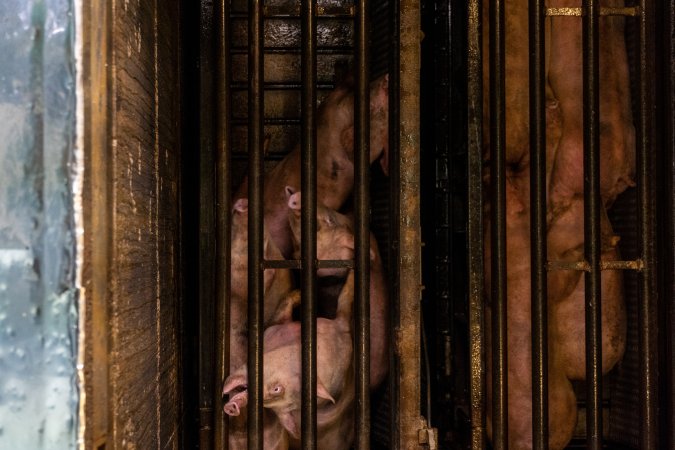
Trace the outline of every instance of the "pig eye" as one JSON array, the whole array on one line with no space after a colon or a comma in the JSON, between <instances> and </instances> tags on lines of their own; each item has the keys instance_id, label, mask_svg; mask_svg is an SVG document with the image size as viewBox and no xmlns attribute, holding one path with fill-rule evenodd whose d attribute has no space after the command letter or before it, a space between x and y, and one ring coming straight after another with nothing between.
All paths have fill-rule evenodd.
<instances>
[{"instance_id":1,"label":"pig eye","mask_svg":"<svg viewBox=\"0 0 675 450\"><path fill-rule=\"evenodd\" d=\"M283 387L279 385L276 385L272 390L272 394L277 395L281 395L283 392Z\"/></svg>"}]
</instances>

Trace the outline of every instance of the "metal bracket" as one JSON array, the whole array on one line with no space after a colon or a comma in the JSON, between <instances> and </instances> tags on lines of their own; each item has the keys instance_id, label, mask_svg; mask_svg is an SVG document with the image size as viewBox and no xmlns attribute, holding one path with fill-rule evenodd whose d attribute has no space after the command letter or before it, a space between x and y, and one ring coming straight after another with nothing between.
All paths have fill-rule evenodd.
<instances>
[{"instance_id":1,"label":"metal bracket","mask_svg":"<svg viewBox=\"0 0 675 450\"><path fill-rule=\"evenodd\" d=\"M430 428L426 427L418 430L418 443L427 446L429 450L438 450L438 433L437 429L432 427Z\"/></svg>"}]
</instances>

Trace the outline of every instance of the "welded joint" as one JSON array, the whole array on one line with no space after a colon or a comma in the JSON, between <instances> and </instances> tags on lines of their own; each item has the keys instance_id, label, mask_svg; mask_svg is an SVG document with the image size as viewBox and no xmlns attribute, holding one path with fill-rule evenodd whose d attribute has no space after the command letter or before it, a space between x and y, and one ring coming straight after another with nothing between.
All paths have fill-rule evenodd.
<instances>
[{"instance_id":1,"label":"welded joint","mask_svg":"<svg viewBox=\"0 0 675 450\"><path fill-rule=\"evenodd\" d=\"M425 427L418 430L418 443L426 447L430 450L438 450L438 430L435 428L426 426L426 421L424 421Z\"/></svg>"},{"instance_id":2,"label":"welded joint","mask_svg":"<svg viewBox=\"0 0 675 450\"><path fill-rule=\"evenodd\" d=\"M640 15L641 11L639 6L633 6L629 7L600 7L600 16L619 16L636 17ZM580 17L585 15L582 7L550 7L545 9L545 14L547 17L562 16L573 16Z\"/></svg>"}]
</instances>

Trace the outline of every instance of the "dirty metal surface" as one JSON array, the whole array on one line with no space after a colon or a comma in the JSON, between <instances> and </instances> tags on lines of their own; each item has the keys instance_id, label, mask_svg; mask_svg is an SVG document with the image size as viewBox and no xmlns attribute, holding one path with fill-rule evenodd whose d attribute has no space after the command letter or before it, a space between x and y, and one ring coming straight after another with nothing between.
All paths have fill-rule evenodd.
<instances>
[{"instance_id":1,"label":"dirty metal surface","mask_svg":"<svg viewBox=\"0 0 675 450\"><path fill-rule=\"evenodd\" d=\"M178 25L178 4L165 5L152 1L116 3L110 6L95 1L85 13L85 51L88 76L85 80L85 137L90 145L86 145L85 212L85 282L92 287L91 307L88 311L85 361L92 369L85 377L85 389L92 401L85 411L87 423L92 425L85 436L87 446L151 448L179 448L179 404L177 306L178 220L179 108Z\"/></svg>"},{"instance_id":2,"label":"dirty metal surface","mask_svg":"<svg viewBox=\"0 0 675 450\"><path fill-rule=\"evenodd\" d=\"M422 448L418 438L418 430L426 427L420 411L420 339L421 253L420 200L420 165L419 104L420 100L419 85L421 26L420 7L418 2L405 0L400 3L400 226L400 253L398 262L400 269L400 319L396 347L400 360L400 439L398 446L403 450Z\"/></svg>"}]
</instances>

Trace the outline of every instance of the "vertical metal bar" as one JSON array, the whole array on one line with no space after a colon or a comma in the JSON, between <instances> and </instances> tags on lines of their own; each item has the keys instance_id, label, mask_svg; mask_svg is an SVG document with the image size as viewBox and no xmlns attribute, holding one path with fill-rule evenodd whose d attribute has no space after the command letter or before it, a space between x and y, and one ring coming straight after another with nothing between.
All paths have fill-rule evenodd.
<instances>
[{"instance_id":1,"label":"vertical metal bar","mask_svg":"<svg viewBox=\"0 0 675 450\"><path fill-rule=\"evenodd\" d=\"M546 198L546 123L545 35L544 14L545 2L541 0L529 0L529 36L530 58L529 62L530 84L530 150L531 172L530 176L531 240L531 281L532 347L532 415L533 449L538 450L548 449L548 410L547 293Z\"/></svg>"},{"instance_id":2,"label":"vertical metal bar","mask_svg":"<svg viewBox=\"0 0 675 450\"><path fill-rule=\"evenodd\" d=\"M229 47L229 0L218 0L214 6L215 31L217 36L216 67L216 150L216 275L216 290L215 301L216 323L215 345L216 349L216 361L214 387L214 398L219 399L222 394L222 384L229 369L229 354L230 344L229 340L230 318L230 280L231 196L231 171L230 158L231 150L230 139L231 131L230 127L231 103ZM222 408L218 406L214 410L214 442L217 449L226 449L228 440L227 419Z\"/></svg>"},{"instance_id":3,"label":"vertical metal bar","mask_svg":"<svg viewBox=\"0 0 675 450\"><path fill-rule=\"evenodd\" d=\"M215 263L214 207L215 203L215 165L213 148L214 130L214 111L211 96L213 89L213 11L213 5L202 1L199 19L200 30L199 81L199 134L200 138L199 175L199 268L198 276L199 296L199 413L200 417L199 432L200 449L208 450L213 448L213 415L214 349L215 325L213 320L215 287L215 273L212 269Z\"/></svg>"},{"instance_id":4,"label":"vertical metal bar","mask_svg":"<svg viewBox=\"0 0 675 450\"><path fill-rule=\"evenodd\" d=\"M483 76L481 35L482 8L480 0L468 0L468 50L467 65L468 129L468 245L470 359L471 437L471 450L481 450L486 448L486 409L485 324L484 279L483 228L482 158L483 146L483 95L482 84Z\"/></svg>"},{"instance_id":5,"label":"vertical metal bar","mask_svg":"<svg viewBox=\"0 0 675 450\"><path fill-rule=\"evenodd\" d=\"M248 141L249 163L248 184L249 200L248 225L249 246L248 251L249 270L248 275L248 331L248 389L249 395L247 424L248 430L248 449L253 450L263 450L262 378L263 370L262 348L263 342L263 269L263 176L264 172L263 161L263 121L264 117L263 98L264 69L263 64L263 0L249 0L248 5L249 22L248 51Z\"/></svg>"},{"instance_id":6,"label":"vertical metal bar","mask_svg":"<svg viewBox=\"0 0 675 450\"><path fill-rule=\"evenodd\" d=\"M640 429L640 449L659 448L658 438L657 393L657 358L656 293L656 243L655 222L656 196L654 179L655 169L654 126L655 106L652 76L655 72L654 63L654 2L647 0L640 0L641 14L639 20L639 112L637 160L638 180L638 234L640 238L639 244L644 267L638 274L640 301L638 312L639 334L638 342L641 369L640 374L640 410L641 414Z\"/></svg>"},{"instance_id":7,"label":"vertical metal bar","mask_svg":"<svg viewBox=\"0 0 675 450\"><path fill-rule=\"evenodd\" d=\"M601 377L602 373L601 354L601 272L600 267L601 257L600 210L601 206L599 170L600 141L599 98L599 0L583 0L584 13L582 20L583 64L583 114L584 132L583 136L584 154L584 246L585 258L591 270L585 274L585 299L586 303L585 322L587 408L586 413L587 447L593 450L600 450L602 446L602 396Z\"/></svg>"},{"instance_id":8,"label":"vertical metal bar","mask_svg":"<svg viewBox=\"0 0 675 450\"><path fill-rule=\"evenodd\" d=\"M506 282L506 229L505 124L505 47L504 4L503 0L490 0L489 16L490 80L490 101L491 191L491 285L492 307L491 315L492 327L492 385L493 393L492 400L493 443L495 450L507 449L508 436L507 381L507 336L506 313L507 309Z\"/></svg>"},{"instance_id":9,"label":"vertical metal bar","mask_svg":"<svg viewBox=\"0 0 675 450\"><path fill-rule=\"evenodd\" d=\"M390 249L388 256L390 307L390 319L389 342L396 342L395 329L398 329L400 322L400 275L398 260L400 253L399 228L400 212L400 156L399 115L400 98L399 94L400 78L400 3L393 0L390 4L390 37L389 87L388 94L389 118L388 130L389 142L389 194L390 214L389 223ZM400 444L400 365L395 351L390 351L390 372L389 376L390 402L390 444L393 450L400 450Z\"/></svg>"},{"instance_id":10,"label":"vertical metal bar","mask_svg":"<svg viewBox=\"0 0 675 450\"><path fill-rule=\"evenodd\" d=\"M355 151L355 219L355 253L356 273L355 281L356 325L355 348L356 370L356 440L355 449L366 450L370 448L370 399L369 382L370 376L369 355L370 351L369 304L369 265L370 261L369 202L369 164L370 144L369 121L370 117L369 80L369 55L368 40L369 26L367 0L359 0L357 5L355 29L356 59L356 82L354 123Z\"/></svg>"},{"instance_id":11,"label":"vertical metal bar","mask_svg":"<svg viewBox=\"0 0 675 450\"><path fill-rule=\"evenodd\" d=\"M400 286L398 299L400 320L395 341L400 358L399 422L399 448L404 449L420 448L418 433L425 425L420 412L420 391L421 273L420 181L420 66L421 36L420 29L421 19L419 0L400 0L400 25L399 120L397 124L400 138L399 156L400 172L400 213L398 226L399 252L398 264Z\"/></svg>"},{"instance_id":12,"label":"vertical metal bar","mask_svg":"<svg viewBox=\"0 0 675 450\"><path fill-rule=\"evenodd\" d=\"M317 299L316 268L317 253L316 234L317 227L316 134L316 9L315 0L302 0L302 99L301 162L302 166L301 179L302 186L301 229L302 287L302 383L301 418L301 441L303 450L312 450L316 449L317 417L317 401L316 392L317 378L316 303Z\"/></svg>"}]
</instances>

